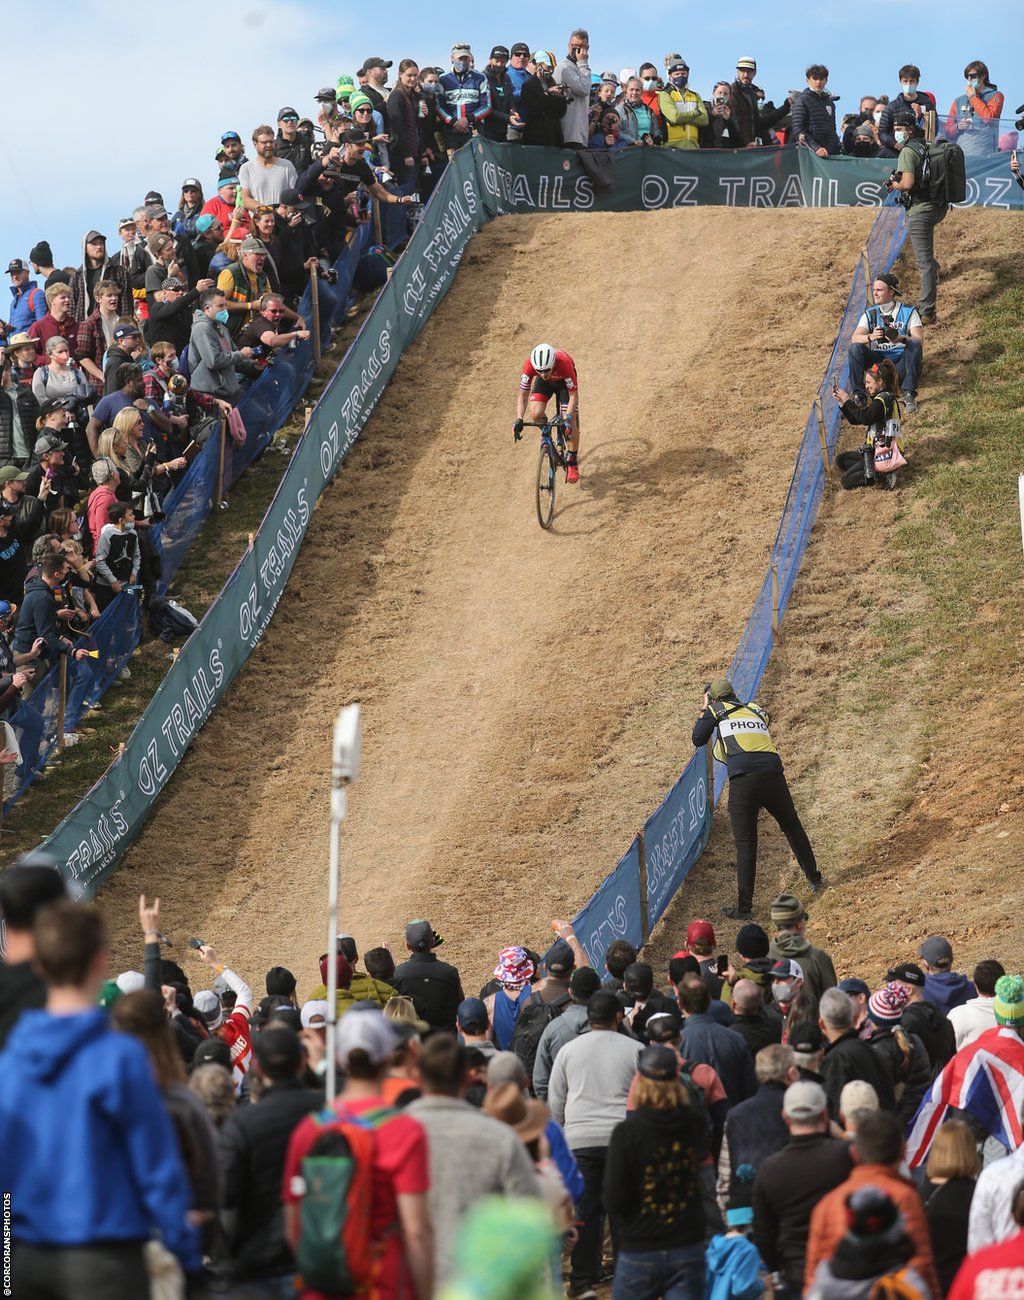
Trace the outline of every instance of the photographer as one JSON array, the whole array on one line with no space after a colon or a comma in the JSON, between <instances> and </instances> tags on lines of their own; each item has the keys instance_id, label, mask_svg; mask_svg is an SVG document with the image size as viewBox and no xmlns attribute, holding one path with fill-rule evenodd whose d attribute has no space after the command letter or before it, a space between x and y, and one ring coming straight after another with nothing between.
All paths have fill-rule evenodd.
<instances>
[{"instance_id":1,"label":"photographer","mask_svg":"<svg viewBox=\"0 0 1024 1300\"><path fill-rule=\"evenodd\" d=\"M756 867L758 815L762 808L769 812L783 831L799 864L816 894L826 886L817 866L811 845L793 803L780 756L769 734L769 714L753 702L741 703L728 679L716 679L705 688L703 708L693 728L692 743L700 749L717 734L713 748L714 759L727 764L729 783L728 812L736 847L737 865L738 906L722 910L730 919L751 920Z\"/></svg>"},{"instance_id":2,"label":"photographer","mask_svg":"<svg viewBox=\"0 0 1024 1300\"><path fill-rule=\"evenodd\" d=\"M836 460L837 467L843 471L842 486L849 489L877 484L891 488L896 486L895 470L905 464L899 437L900 433L898 400L899 382L895 366L886 358L870 367L864 374L865 400L861 403L833 382L833 394L839 404L843 417L850 423L867 427L865 441L861 449L839 453ZM880 462L880 452L889 453L884 459L897 461L891 468L885 468Z\"/></svg>"},{"instance_id":3,"label":"photographer","mask_svg":"<svg viewBox=\"0 0 1024 1300\"><path fill-rule=\"evenodd\" d=\"M67 459L68 443L57 433L44 431L35 443L34 452L35 466L29 472L25 484L25 494L42 502L45 522L53 511L74 506L81 495L77 479L78 466L76 461Z\"/></svg>"},{"instance_id":4,"label":"photographer","mask_svg":"<svg viewBox=\"0 0 1024 1300\"><path fill-rule=\"evenodd\" d=\"M909 415L917 411L916 395L922 365L923 327L916 306L896 301L902 294L894 274L882 274L875 278L872 288L874 305L861 316L847 351L851 386L855 394L863 388L865 368L874 362L887 359L894 363L905 397L905 410Z\"/></svg>"},{"instance_id":5,"label":"photographer","mask_svg":"<svg viewBox=\"0 0 1024 1300\"><path fill-rule=\"evenodd\" d=\"M554 60L552 55L545 51L538 51L533 55L536 73L524 80L520 94L520 112L525 124L522 131L522 144L559 148L562 143L561 124L569 105L561 86L555 85L553 80Z\"/></svg>"},{"instance_id":6,"label":"photographer","mask_svg":"<svg viewBox=\"0 0 1024 1300\"><path fill-rule=\"evenodd\" d=\"M188 290L182 279L168 275L154 293L147 293L149 316L145 326L145 338L152 350L160 343L169 343L177 353L185 347L188 341L192 317L202 290L213 285L213 281L209 279L199 281L199 288Z\"/></svg>"},{"instance_id":7,"label":"photographer","mask_svg":"<svg viewBox=\"0 0 1024 1300\"><path fill-rule=\"evenodd\" d=\"M713 87L712 98L708 107L711 142L708 147L724 149L741 148L732 119L730 84L722 80Z\"/></svg>"},{"instance_id":8,"label":"photographer","mask_svg":"<svg viewBox=\"0 0 1024 1300\"><path fill-rule=\"evenodd\" d=\"M905 108L895 113L893 120L894 138L899 149L896 167L890 176L889 186L897 195L897 201L907 208L908 230L920 278L920 296L919 311L922 324L936 324L936 306L939 268L934 253L934 228L945 219L949 207L931 200L921 186L927 149L922 140L922 133L914 114Z\"/></svg>"},{"instance_id":9,"label":"photographer","mask_svg":"<svg viewBox=\"0 0 1024 1300\"><path fill-rule=\"evenodd\" d=\"M317 245L314 238L314 219L306 216L314 210L314 204L305 201L298 190L291 189L284 192L276 209L278 220L277 238L278 242L278 269L281 282L280 286L287 302L293 305L299 301L305 289L311 263L317 261Z\"/></svg>"},{"instance_id":10,"label":"photographer","mask_svg":"<svg viewBox=\"0 0 1024 1300\"><path fill-rule=\"evenodd\" d=\"M301 321L297 329L279 332L279 327L286 310L282 295L271 292L262 297L258 314L239 333L237 341L239 346L251 348L255 370L259 373L272 363L274 350L287 346L295 341L309 339L310 333Z\"/></svg>"}]
</instances>

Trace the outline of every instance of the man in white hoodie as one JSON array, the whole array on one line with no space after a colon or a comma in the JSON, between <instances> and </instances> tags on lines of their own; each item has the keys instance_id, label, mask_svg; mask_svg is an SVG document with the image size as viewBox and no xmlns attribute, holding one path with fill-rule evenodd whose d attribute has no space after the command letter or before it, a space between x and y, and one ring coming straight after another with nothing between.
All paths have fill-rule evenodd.
<instances>
[{"instance_id":1,"label":"man in white hoodie","mask_svg":"<svg viewBox=\"0 0 1024 1300\"><path fill-rule=\"evenodd\" d=\"M973 973L973 981L978 993L977 997L951 1010L947 1018L954 1030L957 1050L972 1042L982 1033L996 1025L994 1006L996 982L1006 973L999 961L990 959L978 963Z\"/></svg>"}]
</instances>

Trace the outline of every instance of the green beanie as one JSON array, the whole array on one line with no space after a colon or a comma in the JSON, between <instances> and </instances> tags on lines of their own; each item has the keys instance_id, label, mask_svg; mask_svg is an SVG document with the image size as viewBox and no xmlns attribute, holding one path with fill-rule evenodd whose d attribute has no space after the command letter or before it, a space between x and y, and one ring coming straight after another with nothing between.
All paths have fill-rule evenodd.
<instances>
[{"instance_id":1,"label":"green beanie","mask_svg":"<svg viewBox=\"0 0 1024 1300\"><path fill-rule=\"evenodd\" d=\"M1015 1029L1024 1034L1024 979L1016 975L1004 975L996 982L993 1009L995 1019L998 1025L1004 1025Z\"/></svg>"},{"instance_id":2,"label":"green beanie","mask_svg":"<svg viewBox=\"0 0 1024 1300\"><path fill-rule=\"evenodd\" d=\"M338 79L336 86L337 97L340 99L349 97L354 92L356 88L354 80L351 76L345 75L341 75Z\"/></svg>"},{"instance_id":3,"label":"green beanie","mask_svg":"<svg viewBox=\"0 0 1024 1300\"><path fill-rule=\"evenodd\" d=\"M352 94L349 100L349 108L353 113L359 106L373 106L370 98L361 92L357 92Z\"/></svg>"}]
</instances>

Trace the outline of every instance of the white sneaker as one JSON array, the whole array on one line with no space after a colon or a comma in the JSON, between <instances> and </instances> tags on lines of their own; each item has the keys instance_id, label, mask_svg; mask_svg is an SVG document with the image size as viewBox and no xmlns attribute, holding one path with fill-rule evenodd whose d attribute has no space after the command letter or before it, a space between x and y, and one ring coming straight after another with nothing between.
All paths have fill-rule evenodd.
<instances>
[{"instance_id":1,"label":"white sneaker","mask_svg":"<svg viewBox=\"0 0 1024 1300\"><path fill-rule=\"evenodd\" d=\"M78 733L72 731L65 733L64 740L64 746L65 748L73 746L79 743L82 738Z\"/></svg>"},{"instance_id":2,"label":"white sneaker","mask_svg":"<svg viewBox=\"0 0 1024 1300\"><path fill-rule=\"evenodd\" d=\"M906 393L904 396L904 410L906 414L915 414L918 410L918 404L916 398L916 393Z\"/></svg>"},{"instance_id":3,"label":"white sneaker","mask_svg":"<svg viewBox=\"0 0 1024 1300\"><path fill-rule=\"evenodd\" d=\"M123 682L129 680L132 675L130 669L126 666L122 668L117 680Z\"/></svg>"}]
</instances>

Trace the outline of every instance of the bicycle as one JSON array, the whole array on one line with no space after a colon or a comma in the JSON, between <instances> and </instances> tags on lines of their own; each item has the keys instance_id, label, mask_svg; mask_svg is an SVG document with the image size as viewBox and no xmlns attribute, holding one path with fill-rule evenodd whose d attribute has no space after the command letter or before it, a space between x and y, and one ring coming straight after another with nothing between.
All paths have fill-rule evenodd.
<instances>
[{"instance_id":1,"label":"bicycle","mask_svg":"<svg viewBox=\"0 0 1024 1300\"><path fill-rule=\"evenodd\" d=\"M536 484L536 506L538 521L543 530L549 529L553 520L555 497L556 469L561 468L567 471L565 429L565 417L560 413L551 419L540 422L524 421L523 427L534 427L541 430L541 441ZM553 439L552 430L556 431Z\"/></svg>"}]
</instances>

